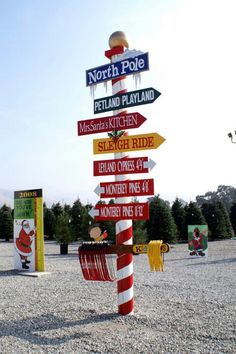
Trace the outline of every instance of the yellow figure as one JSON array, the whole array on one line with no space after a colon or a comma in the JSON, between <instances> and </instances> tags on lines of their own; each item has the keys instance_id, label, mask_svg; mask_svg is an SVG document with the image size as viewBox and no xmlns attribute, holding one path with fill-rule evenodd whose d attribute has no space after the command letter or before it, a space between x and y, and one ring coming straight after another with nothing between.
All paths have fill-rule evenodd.
<instances>
[{"instance_id":1,"label":"yellow figure","mask_svg":"<svg viewBox=\"0 0 236 354\"><path fill-rule=\"evenodd\" d=\"M164 269L163 261L161 251L162 240L154 240L156 241L151 241L149 242L147 251L149 263L151 271L163 271Z\"/></svg>"}]
</instances>

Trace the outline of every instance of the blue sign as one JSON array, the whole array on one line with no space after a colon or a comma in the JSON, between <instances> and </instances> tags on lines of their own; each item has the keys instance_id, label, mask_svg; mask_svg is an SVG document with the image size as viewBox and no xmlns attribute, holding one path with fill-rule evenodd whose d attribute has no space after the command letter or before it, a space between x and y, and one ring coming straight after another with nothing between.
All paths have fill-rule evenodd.
<instances>
[{"instance_id":1,"label":"blue sign","mask_svg":"<svg viewBox=\"0 0 236 354\"><path fill-rule=\"evenodd\" d=\"M98 67L92 69L86 70L86 86L91 86L103 82L123 76L134 74L144 71L149 70L149 66L148 53L145 53L134 57L119 61L109 64Z\"/></svg>"}]
</instances>

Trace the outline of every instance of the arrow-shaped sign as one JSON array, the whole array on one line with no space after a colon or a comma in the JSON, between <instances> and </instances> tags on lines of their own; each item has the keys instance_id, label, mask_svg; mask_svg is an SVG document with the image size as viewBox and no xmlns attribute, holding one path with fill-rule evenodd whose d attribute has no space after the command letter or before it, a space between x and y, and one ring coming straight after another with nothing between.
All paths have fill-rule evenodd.
<instances>
[{"instance_id":1,"label":"arrow-shaped sign","mask_svg":"<svg viewBox=\"0 0 236 354\"><path fill-rule=\"evenodd\" d=\"M152 179L146 179L142 180L131 180L123 181L107 182L103 182L98 185L94 191L97 194L102 198L126 197L132 196L136 196L153 195L154 193L154 180Z\"/></svg>"},{"instance_id":2,"label":"arrow-shaped sign","mask_svg":"<svg viewBox=\"0 0 236 354\"><path fill-rule=\"evenodd\" d=\"M156 164L152 159L147 160L149 161L144 161L143 165L144 169L148 169L152 170L153 168Z\"/></svg>"},{"instance_id":3,"label":"arrow-shaped sign","mask_svg":"<svg viewBox=\"0 0 236 354\"><path fill-rule=\"evenodd\" d=\"M149 62L148 53L142 53L142 54L132 57L124 59L120 61L93 68L86 71L86 86L90 86L113 79L123 76L134 74L144 71L149 70Z\"/></svg>"},{"instance_id":4,"label":"arrow-shaped sign","mask_svg":"<svg viewBox=\"0 0 236 354\"><path fill-rule=\"evenodd\" d=\"M90 210L89 215L95 218L96 221L105 220L130 220L128 219L137 220L148 220L149 218L149 207L148 203L132 203L130 204L98 204L93 208Z\"/></svg>"},{"instance_id":5,"label":"arrow-shaped sign","mask_svg":"<svg viewBox=\"0 0 236 354\"><path fill-rule=\"evenodd\" d=\"M91 208L89 212L87 213L93 218L94 218L98 216L99 216L99 210L94 208Z\"/></svg>"},{"instance_id":6,"label":"arrow-shaped sign","mask_svg":"<svg viewBox=\"0 0 236 354\"><path fill-rule=\"evenodd\" d=\"M153 103L161 94L160 92L151 87L149 88L138 90L106 97L94 100L94 114L107 112L113 110L118 110L135 106Z\"/></svg>"},{"instance_id":7,"label":"arrow-shaped sign","mask_svg":"<svg viewBox=\"0 0 236 354\"><path fill-rule=\"evenodd\" d=\"M139 157L135 158L126 158L116 159L102 160L94 161L93 164L93 174L94 176L117 175L127 174L142 173L148 173L156 164L153 160L148 158L149 157Z\"/></svg>"},{"instance_id":8,"label":"arrow-shaped sign","mask_svg":"<svg viewBox=\"0 0 236 354\"><path fill-rule=\"evenodd\" d=\"M163 137L156 133L152 133L148 134L139 135L121 136L118 140L114 140L110 138L98 139L93 139L93 150L94 154L102 154L120 152L133 151L144 150L155 149L159 147L165 140Z\"/></svg>"},{"instance_id":9,"label":"arrow-shaped sign","mask_svg":"<svg viewBox=\"0 0 236 354\"><path fill-rule=\"evenodd\" d=\"M146 118L138 112L133 112L135 113L122 114L100 118L85 120L79 121L77 122L78 128L78 135L85 135L99 133L106 132L114 130L123 130L137 128L141 126L145 122Z\"/></svg>"}]
</instances>

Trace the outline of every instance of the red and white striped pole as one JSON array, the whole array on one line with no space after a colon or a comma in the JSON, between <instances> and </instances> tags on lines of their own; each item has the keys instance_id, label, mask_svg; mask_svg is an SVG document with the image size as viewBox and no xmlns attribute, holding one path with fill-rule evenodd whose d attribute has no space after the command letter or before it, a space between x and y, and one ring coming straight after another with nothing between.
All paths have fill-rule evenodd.
<instances>
[{"instance_id":1,"label":"red and white striped pole","mask_svg":"<svg viewBox=\"0 0 236 354\"><path fill-rule=\"evenodd\" d=\"M118 314L124 315L133 314L134 307L133 290L133 254L118 254L117 259L117 277L118 305ZM122 54L124 51L124 47L128 48L128 43L123 32L117 31L112 34L109 39L109 45L111 49L105 52L105 56L112 61L118 54ZM125 244L133 244L132 233L132 220L121 220L116 223L116 245ZM112 80L112 95L126 93L127 91L125 83L126 76ZM131 198L124 197L122 198L116 198L115 203L128 203ZM127 175L115 175L115 181L123 181L127 179ZM126 153L115 153L115 159L127 157ZM120 110L118 111L113 111L114 115L121 113L125 113L125 111Z\"/></svg>"}]
</instances>

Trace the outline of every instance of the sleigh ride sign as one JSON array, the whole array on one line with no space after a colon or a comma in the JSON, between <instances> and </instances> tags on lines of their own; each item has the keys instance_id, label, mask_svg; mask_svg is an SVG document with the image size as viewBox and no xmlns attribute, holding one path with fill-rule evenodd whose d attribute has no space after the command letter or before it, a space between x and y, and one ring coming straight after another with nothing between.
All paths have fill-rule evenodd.
<instances>
[{"instance_id":1,"label":"sleigh ride sign","mask_svg":"<svg viewBox=\"0 0 236 354\"><path fill-rule=\"evenodd\" d=\"M166 140L162 136L154 132L154 133L145 134L137 135L123 136L116 140L108 138L98 139L93 139L93 150L94 154L101 154L110 153L123 152L132 151L145 150L156 149Z\"/></svg>"},{"instance_id":2,"label":"sleigh ride sign","mask_svg":"<svg viewBox=\"0 0 236 354\"><path fill-rule=\"evenodd\" d=\"M44 234L43 229L43 210L42 189L36 189L32 190L14 191L14 268L20 270L34 272L44 272Z\"/></svg>"}]
</instances>

